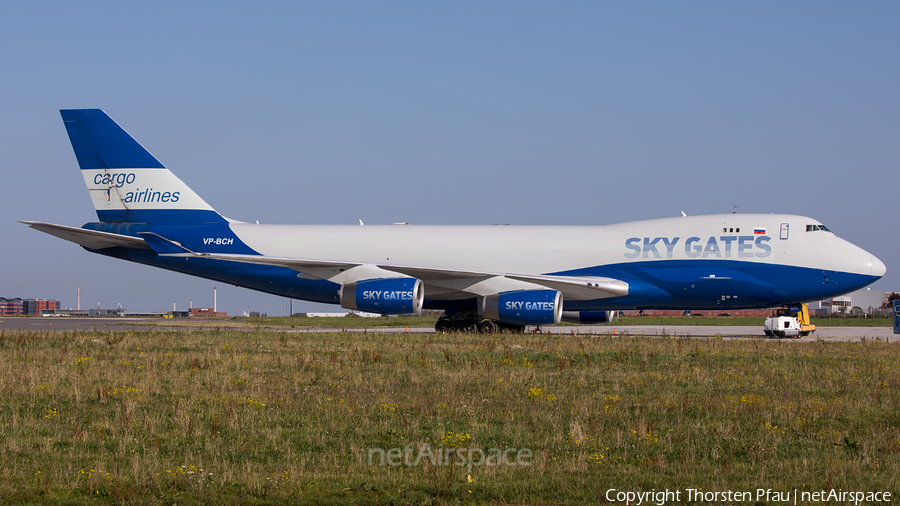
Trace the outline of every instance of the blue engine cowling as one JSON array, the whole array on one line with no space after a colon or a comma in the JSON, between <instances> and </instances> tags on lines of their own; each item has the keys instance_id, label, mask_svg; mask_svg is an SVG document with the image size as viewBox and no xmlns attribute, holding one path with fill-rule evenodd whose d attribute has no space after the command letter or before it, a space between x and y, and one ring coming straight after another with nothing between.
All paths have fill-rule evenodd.
<instances>
[{"instance_id":1,"label":"blue engine cowling","mask_svg":"<svg viewBox=\"0 0 900 506\"><path fill-rule=\"evenodd\" d=\"M483 300L483 317L507 323L522 325L548 325L560 323L563 302L561 292L554 290L520 290L486 296Z\"/></svg>"},{"instance_id":2,"label":"blue engine cowling","mask_svg":"<svg viewBox=\"0 0 900 506\"><path fill-rule=\"evenodd\" d=\"M562 316L562 320L569 323L592 324L606 323L611 322L614 315L614 311L563 311Z\"/></svg>"},{"instance_id":3,"label":"blue engine cowling","mask_svg":"<svg viewBox=\"0 0 900 506\"><path fill-rule=\"evenodd\" d=\"M343 308L383 314L403 315L408 314L421 314L424 297L423 284L421 280L413 278L388 278L367 280L345 284L340 289L340 304Z\"/></svg>"}]
</instances>

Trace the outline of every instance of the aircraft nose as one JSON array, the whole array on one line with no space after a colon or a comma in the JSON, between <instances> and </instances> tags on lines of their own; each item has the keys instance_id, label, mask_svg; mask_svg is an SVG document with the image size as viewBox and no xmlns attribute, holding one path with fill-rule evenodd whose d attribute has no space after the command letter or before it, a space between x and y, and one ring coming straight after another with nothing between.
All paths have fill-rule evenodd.
<instances>
[{"instance_id":1,"label":"aircraft nose","mask_svg":"<svg viewBox=\"0 0 900 506\"><path fill-rule=\"evenodd\" d=\"M871 273L873 276L882 277L886 274L886 268L885 264L872 254L870 263L871 269Z\"/></svg>"},{"instance_id":2,"label":"aircraft nose","mask_svg":"<svg viewBox=\"0 0 900 506\"><path fill-rule=\"evenodd\" d=\"M886 268L883 262L870 252L863 249L843 239L832 236L835 238L828 243L828 254L830 258L832 267L835 271L851 274L855 274L870 277L870 283L884 276L886 272Z\"/></svg>"}]
</instances>

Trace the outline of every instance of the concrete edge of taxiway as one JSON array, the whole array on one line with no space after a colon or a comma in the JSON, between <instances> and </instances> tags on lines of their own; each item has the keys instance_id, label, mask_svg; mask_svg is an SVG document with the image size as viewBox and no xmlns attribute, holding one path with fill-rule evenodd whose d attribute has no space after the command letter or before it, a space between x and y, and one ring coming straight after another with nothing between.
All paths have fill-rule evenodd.
<instances>
[{"instance_id":1,"label":"concrete edge of taxiway","mask_svg":"<svg viewBox=\"0 0 900 506\"><path fill-rule=\"evenodd\" d=\"M547 335L582 337L607 337L611 336L620 337L700 338L747 339L762 339L776 341L780 339L765 337L761 326L659 326L643 325L641 326L560 326L528 327L526 333L533 334L537 332ZM780 341L797 342L833 341L840 342L900 342L900 334L894 334L892 327L819 327L812 335L800 338L785 338ZM347 329L345 331L389 333L434 333L434 329L424 328L381 328L379 329ZM305 329L301 331L324 331L324 329ZM344 329L329 329L333 331L340 331Z\"/></svg>"},{"instance_id":2,"label":"concrete edge of taxiway","mask_svg":"<svg viewBox=\"0 0 900 506\"><path fill-rule=\"evenodd\" d=\"M762 326L670 326L630 325L628 326L586 326L544 327L541 332L555 334L635 336L650 336L676 338L704 338L717 337L733 339L756 339L779 340L764 335ZM781 341L806 342L813 342L818 340L851 342L862 341L900 342L900 334L894 334L891 327L820 327L812 334L801 338L785 338Z\"/></svg>"},{"instance_id":3,"label":"concrete edge of taxiway","mask_svg":"<svg viewBox=\"0 0 900 506\"><path fill-rule=\"evenodd\" d=\"M609 336L634 337L641 336L675 338L771 339L763 335L762 326L702 326L694 325L674 326L640 325L617 326L613 325L592 326L560 326L528 327L527 332L532 334L539 329L542 334L578 336ZM254 331L258 328L254 325L221 327L212 322L206 327L170 325L157 325L157 319L111 318L0 318L0 330L63 331L80 330L84 331L161 330L223 330ZM830 341L853 342L865 341L900 342L900 334L894 334L892 327L825 327L819 326L814 334L807 337L781 340L791 342ZM311 333L330 332L386 333L430 334L435 332L433 328L280 328L260 329L272 332Z\"/></svg>"}]
</instances>

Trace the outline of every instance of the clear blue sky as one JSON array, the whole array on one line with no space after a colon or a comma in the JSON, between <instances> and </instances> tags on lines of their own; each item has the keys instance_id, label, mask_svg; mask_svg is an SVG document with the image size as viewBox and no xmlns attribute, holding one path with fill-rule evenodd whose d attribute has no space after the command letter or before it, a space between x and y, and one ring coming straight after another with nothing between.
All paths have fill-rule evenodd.
<instances>
[{"instance_id":1,"label":"clear blue sky","mask_svg":"<svg viewBox=\"0 0 900 506\"><path fill-rule=\"evenodd\" d=\"M72 308L80 285L83 307L122 305L135 312L212 304L212 286L218 286L219 308L235 315L249 309L283 315L285 299L87 253L77 246L27 228L15 220L37 220L79 226L96 218L59 115L59 108L102 108L220 212L235 219L265 223L385 223L404 221L420 224L603 224L687 214L786 213L809 215L885 261L889 274L873 287L900 291L900 257L897 203L900 144L900 4L893 2L306 2L216 2L6 2L0 12L0 151L3 155L0 297L51 297ZM295 302L295 311L337 308Z\"/></svg>"}]
</instances>

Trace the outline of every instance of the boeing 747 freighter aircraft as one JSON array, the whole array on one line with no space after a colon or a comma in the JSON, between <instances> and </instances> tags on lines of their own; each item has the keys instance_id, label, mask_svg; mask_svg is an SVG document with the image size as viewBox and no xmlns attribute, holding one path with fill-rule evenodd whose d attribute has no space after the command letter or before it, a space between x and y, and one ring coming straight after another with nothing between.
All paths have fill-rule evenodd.
<instances>
[{"instance_id":1,"label":"boeing 747 freighter aircraft","mask_svg":"<svg viewBox=\"0 0 900 506\"><path fill-rule=\"evenodd\" d=\"M23 222L36 229L79 244L91 252L211 279L286 297L340 305L345 308L385 314L418 314L423 308L447 310L436 328L486 332L567 321L590 323L607 321L611 311L643 308L713 310L771 307L826 299L864 287L886 274L885 265L875 256L833 234L817 220L801 216L766 214L738 214L668 218L604 226L569 226L261 225L232 220L222 216L154 157L100 109L61 110L62 118L99 219L80 228L37 222Z\"/></svg>"}]
</instances>

